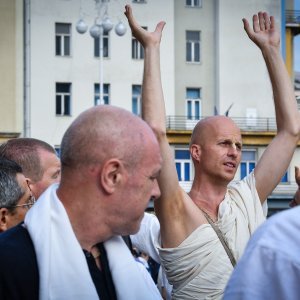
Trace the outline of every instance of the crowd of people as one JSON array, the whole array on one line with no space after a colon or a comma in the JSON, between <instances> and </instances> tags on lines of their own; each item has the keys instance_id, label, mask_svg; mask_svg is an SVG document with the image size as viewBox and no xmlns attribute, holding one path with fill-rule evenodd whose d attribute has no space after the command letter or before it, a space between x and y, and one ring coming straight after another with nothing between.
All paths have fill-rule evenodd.
<instances>
[{"instance_id":1,"label":"crowd of people","mask_svg":"<svg viewBox=\"0 0 300 300\"><path fill-rule=\"evenodd\" d=\"M145 52L142 97L142 119L123 109L109 105L93 107L81 113L67 129L62 139L60 160L51 144L32 138L16 138L0 145L0 299L157 299L296 299L300 297L299 281L300 273L298 253L300 242L296 231L300 228L298 207L279 214L266 221L267 209L266 199L280 181L290 163L300 137L300 119L290 80L280 53L280 34L273 17L261 12L253 16L252 28L247 20L243 19L244 29L250 40L260 49L268 71L273 91L277 133L260 158L254 170L242 180L234 183L233 179L241 161L242 139L240 130L230 118L223 116L208 117L198 122L193 131L190 142L190 152L196 174L189 194L180 187L171 149L168 142L165 125L165 106L160 74L160 44L165 23L160 21L153 32L144 30L134 18L131 7L127 4L125 11L133 36L143 45ZM155 214L144 213L150 199L154 199ZM290 206L297 206L300 202L300 193L298 189ZM295 167L296 181L300 189L300 170Z\"/></svg>"}]
</instances>

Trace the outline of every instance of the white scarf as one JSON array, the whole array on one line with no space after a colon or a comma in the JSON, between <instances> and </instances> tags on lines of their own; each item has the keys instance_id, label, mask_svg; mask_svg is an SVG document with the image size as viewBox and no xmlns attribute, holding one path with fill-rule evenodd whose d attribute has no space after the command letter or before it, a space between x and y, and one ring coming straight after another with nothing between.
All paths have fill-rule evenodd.
<instances>
[{"instance_id":1,"label":"white scarf","mask_svg":"<svg viewBox=\"0 0 300 300\"><path fill-rule=\"evenodd\" d=\"M34 245L38 263L40 283L39 281L39 300L64 300L89 299L87 300L99 299L98 295L90 274L84 253L72 229L68 216L64 207L56 194L57 184L54 184L46 190L36 203L25 216L25 225L28 230ZM110 268L118 299L128 300L129 299L162 299L153 281L147 281L134 260L128 248L121 237L115 236L104 243L108 258Z\"/></svg>"}]
</instances>

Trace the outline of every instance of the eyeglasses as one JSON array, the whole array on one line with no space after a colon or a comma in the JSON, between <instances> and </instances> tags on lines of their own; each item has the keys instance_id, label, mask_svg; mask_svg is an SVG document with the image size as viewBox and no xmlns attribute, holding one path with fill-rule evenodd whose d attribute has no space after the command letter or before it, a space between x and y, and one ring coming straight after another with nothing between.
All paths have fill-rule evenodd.
<instances>
[{"instance_id":1,"label":"eyeglasses","mask_svg":"<svg viewBox=\"0 0 300 300\"><path fill-rule=\"evenodd\" d=\"M12 206L7 207L10 208L12 208L23 207L27 209L28 210L35 204L36 200L34 196L32 195L31 194L27 202L26 203Z\"/></svg>"}]
</instances>

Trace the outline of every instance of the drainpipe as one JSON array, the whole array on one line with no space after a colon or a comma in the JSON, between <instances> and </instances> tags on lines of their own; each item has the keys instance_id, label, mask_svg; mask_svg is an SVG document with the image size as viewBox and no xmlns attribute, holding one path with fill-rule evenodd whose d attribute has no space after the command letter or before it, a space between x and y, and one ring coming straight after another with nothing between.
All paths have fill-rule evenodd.
<instances>
[{"instance_id":1,"label":"drainpipe","mask_svg":"<svg viewBox=\"0 0 300 300\"><path fill-rule=\"evenodd\" d=\"M30 0L24 0L24 56L24 131L24 137L31 137L31 113L30 86L30 76L31 72L30 65L31 67L30 54L30 49L31 45L30 36L30 27L31 23L30 10Z\"/></svg>"}]
</instances>

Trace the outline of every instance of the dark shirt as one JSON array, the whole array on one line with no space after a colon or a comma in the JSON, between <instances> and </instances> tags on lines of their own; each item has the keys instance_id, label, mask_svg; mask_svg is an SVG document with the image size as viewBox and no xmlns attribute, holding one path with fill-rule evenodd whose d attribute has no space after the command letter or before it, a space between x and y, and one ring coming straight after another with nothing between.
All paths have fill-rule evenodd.
<instances>
[{"instance_id":1,"label":"dark shirt","mask_svg":"<svg viewBox=\"0 0 300 300\"><path fill-rule=\"evenodd\" d=\"M39 290L39 278L37 260L32 242L27 230L20 224L15 227L8 230L0 234L0 300L38 300Z\"/></svg>"},{"instance_id":2,"label":"dark shirt","mask_svg":"<svg viewBox=\"0 0 300 300\"><path fill-rule=\"evenodd\" d=\"M28 231L20 224L15 227L8 230L0 234L0 300L39 300L39 274L36 256L33 244ZM94 259L88 252L84 251L87 262L94 285L101 300L109 299L110 300L116 299L115 290L108 264L108 262L105 250L101 243L97 245L101 253L100 259L103 271L100 271L97 267Z\"/></svg>"}]
</instances>

